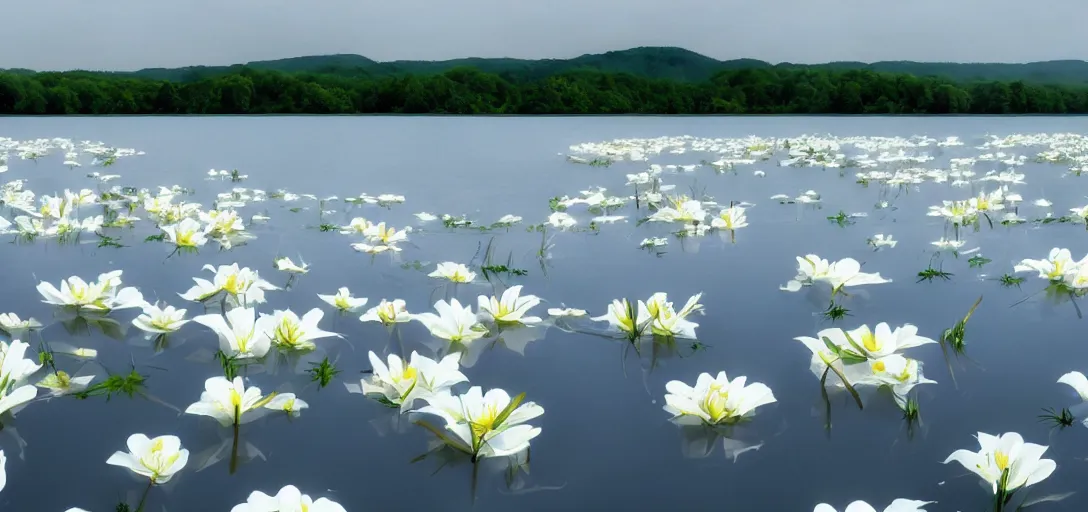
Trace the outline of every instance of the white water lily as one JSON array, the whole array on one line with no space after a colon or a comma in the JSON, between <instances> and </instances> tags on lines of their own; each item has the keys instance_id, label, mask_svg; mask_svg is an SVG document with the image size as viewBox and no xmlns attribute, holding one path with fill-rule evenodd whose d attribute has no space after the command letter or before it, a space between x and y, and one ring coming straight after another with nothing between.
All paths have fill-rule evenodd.
<instances>
[{"instance_id":1,"label":"white water lily","mask_svg":"<svg viewBox=\"0 0 1088 512\"><path fill-rule=\"evenodd\" d=\"M272 346L284 350L312 350L316 347L313 340L329 337L339 337L340 335L320 329L318 325L324 314L320 309L314 308L300 317L291 310L275 310L272 315L261 315L256 324L257 330L271 340Z\"/></svg>"},{"instance_id":2,"label":"white water lily","mask_svg":"<svg viewBox=\"0 0 1088 512\"><path fill-rule=\"evenodd\" d=\"M910 324L904 324L893 331L887 323L881 322L871 330L866 324L849 331L838 328L831 328L822 330L817 334L818 342L826 337L835 345L845 350L849 350L866 359L877 359L897 353L907 349L927 344L933 344L937 342L930 338L919 336L917 327Z\"/></svg>"},{"instance_id":3,"label":"white water lily","mask_svg":"<svg viewBox=\"0 0 1088 512\"><path fill-rule=\"evenodd\" d=\"M891 235L877 234L870 238L867 242L875 248L879 249L884 247L893 248L897 245L898 241L894 240Z\"/></svg>"},{"instance_id":4,"label":"white water lily","mask_svg":"<svg viewBox=\"0 0 1088 512\"><path fill-rule=\"evenodd\" d=\"M391 301L384 299L376 306L371 308L359 318L361 322L375 321L387 326L391 326L397 323L403 323L412 320L412 315L406 310L406 301L399 299Z\"/></svg>"},{"instance_id":5,"label":"white water lily","mask_svg":"<svg viewBox=\"0 0 1088 512\"><path fill-rule=\"evenodd\" d=\"M281 257L274 260L274 265L276 269L289 273L296 274L304 274L309 271L309 267L307 264L303 263L299 265L295 263L288 257Z\"/></svg>"},{"instance_id":6,"label":"white water lily","mask_svg":"<svg viewBox=\"0 0 1088 512\"><path fill-rule=\"evenodd\" d=\"M188 300L200 302L209 300L222 292L226 294L232 305L253 305L265 302L265 292L280 289L260 277L258 272L247 267L239 268L238 263L228 265L222 265L217 268L207 264L202 269L215 272L215 276L211 282L200 278L193 278L196 285L180 296Z\"/></svg>"},{"instance_id":7,"label":"white water lily","mask_svg":"<svg viewBox=\"0 0 1088 512\"><path fill-rule=\"evenodd\" d=\"M471 271L468 267L463 264L451 262L438 263L436 270L427 275L430 277L444 279L457 283L468 283L475 279L476 273Z\"/></svg>"},{"instance_id":8,"label":"white water lily","mask_svg":"<svg viewBox=\"0 0 1088 512\"><path fill-rule=\"evenodd\" d=\"M653 247L659 247L664 246L668 244L668 240L666 238L658 237L644 238L640 243L640 248Z\"/></svg>"},{"instance_id":9,"label":"white water lily","mask_svg":"<svg viewBox=\"0 0 1088 512\"><path fill-rule=\"evenodd\" d=\"M545 223L547 224L560 229L567 229L575 226L577 222L573 216L564 212L552 212Z\"/></svg>"},{"instance_id":10,"label":"white water lily","mask_svg":"<svg viewBox=\"0 0 1088 512\"><path fill-rule=\"evenodd\" d=\"M20 319L15 313L4 313L0 315L0 329L13 336L28 331L38 330L42 328L42 324L33 318L29 318L25 320Z\"/></svg>"},{"instance_id":11,"label":"white water lily","mask_svg":"<svg viewBox=\"0 0 1088 512\"><path fill-rule=\"evenodd\" d=\"M342 234L365 234L366 232L373 224L366 219L361 217L354 217L347 226L342 226L339 231Z\"/></svg>"},{"instance_id":12,"label":"white water lily","mask_svg":"<svg viewBox=\"0 0 1088 512\"><path fill-rule=\"evenodd\" d=\"M936 502L905 499L896 499L887 507L882 512L927 512L922 507ZM866 502L861 500L850 503L842 512L877 512L877 510ZM814 508L813 512L837 512L835 508L825 503L821 503Z\"/></svg>"},{"instance_id":13,"label":"white water lily","mask_svg":"<svg viewBox=\"0 0 1088 512\"><path fill-rule=\"evenodd\" d=\"M190 321L183 318L188 310L182 309L176 309L170 306L161 307L157 304L146 304L143 308L142 314L135 318L132 322L136 327L146 332L156 334L162 334L174 332Z\"/></svg>"},{"instance_id":14,"label":"white water lily","mask_svg":"<svg viewBox=\"0 0 1088 512\"><path fill-rule=\"evenodd\" d=\"M1037 272L1039 277L1053 281L1060 281L1064 279L1066 275L1075 275L1081 262L1073 260L1071 253L1068 249L1062 248L1053 248L1046 259L1040 260L1024 259L1014 267L1014 272L1028 272L1033 271Z\"/></svg>"},{"instance_id":15,"label":"white water lily","mask_svg":"<svg viewBox=\"0 0 1088 512\"><path fill-rule=\"evenodd\" d=\"M985 483L990 484L995 494L1012 492L1021 487L1031 486L1044 480L1051 475L1056 468L1056 464L1053 460L1041 458L1047 449L1046 446L1025 442L1019 434L1012 432L997 436L979 432L977 436L981 449L977 452L962 449L954 451L944 462L945 464L954 461L959 463L966 469L981 477Z\"/></svg>"},{"instance_id":16,"label":"white water lily","mask_svg":"<svg viewBox=\"0 0 1088 512\"><path fill-rule=\"evenodd\" d=\"M242 376L237 376L232 381L220 376L207 379L205 386L205 391L201 394L200 401L191 404L184 412L188 414L208 416L214 418L223 426L239 425L258 419L264 406L275 397L275 393L266 397L261 395L261 390L257 387L253 386L246 388Z\"/></svg>"},{"instance_id":17,"label":"white water lily","mask_svg":"<svg viewBox=\"0 0 1088 512\"><path fill-rule=\"evenodd\" d=\"M119 288L121 283L120 276L123 271L119 270L99 275L98 281L88 283L75 275L61 282L60 289L47 282L42 282L36 287L47 304L64 307L73 307L88 310L106 312L113 310L137 307L141 307L146 303L139 291L133 287Z\"/></svg>"},{"instance_id":18,"label":"white water lily","mask_svg":"<svg viewBox=\"0 0 1088 512\"><path fill-rule=\"evenodd\" d=\"M654 318L651 324L652 334L660 336L694 339L696 335L694 331L698 324L687 320L688 315L702 310L702 305L698 302L702 294L700 293L690 297L684 307L678 312L673 309L672 303L668 301L666 293L659 292L652 295L646 302L647 313Z\"/></svg>"},{"instance_id":19,"label":"white water lily","mask_svg":"<svg viewBox=\"0 0 1088 512\"><path fill-rule=\"evenodd\" d=\"M1088 402L1088 378L1086 378L1084 374L1078 371L1072 371L1061 376L1057 382L1063 384L1065 384L1073 388L1083 402Z\"/></svg>"},{"instance_id":20,"label":"white water lily","mask_svg":"<svg viewBox=\"0 0 1088 512\"><path fill-rule=\"evenodd\" d=\"M96 375L85 375L73 377L66 372L62 371L48 372L44 377L37 382L35 386L49 390L53 396L58 396L81 392L87 388L94 379Z\"/></svg>"},{"instance_id":21,"label":"white water lily","mask_svg":"<svg viewBox=\"0 0 1088 512\"><path fill-rule=\"evenodd\" d=\"M27 343L17 340L12 340L10 344L0 341L0 414L17 409L26 404L36 397L38 391L34 386L27 383L28 378L42 367L41 365L30 359L25 358L26 351L30 348Z\"/></svg>"},{"instance_id":22,"label":"white water lily","mask_svg":"<svg viewBox=\"0 0 1088 512\"><path fill-rule=\"evenodd\" d=\"M163 484L168 482L174 475L185 467L189 458L189 451L181 447L181 443L178 437L170 435L161 436L150 439L145 434L133 434L127 439L128 452L115 452L105 463L122 467L130 470L138 475L149 478L152 484Z\"/></svg>"},{"instance_id":23,"label":"white water lily","mask_svg":"<svg viewBox=\"0 0 1088 512\"><path fill-rule=\"evenodd\" d=\"M529 448L529 442L540 434L542 429L523 424L543 414L545 409L532 402L520 403L521 395L515 401L502 389L491 389L485 395L479 386L473 386L466 393L457 396L447 393L435 394L423 399L429 404L416 412L435 415L445 420L445 432L436 432L447 445L479 458L514 455Z\"/></svg>"},{"instance_id":24,"label":"white water lily","mask_svg":"<svg viewBox=\"0 0 1088 512\"><path fill-rule=\"evenodd\" d=\"M364 230L363 234L371 244L378 244L392 247L401 242L407 241L407 234L410 228L406 228L405 230L399 231L392 227L388 227L382 222L375 225L371 225Z\"/></svg>"},{"instance_id":25,"label":"white water lily","mask_svg":"<svg viewBox=\"0 0 1088 512\"><path fill-rule=\"evenodd\" d=\"M504 291L500 298L492 296L480 295L478 299L478 308L481 316L488 317L498 323L512 323L533 324L541 322L541 317L527 316L528 310L537 305L541 302L540 298L533 295L520 295L522 288L521 284L511 287Z\"/></svg>"},{"instance_id":26,"label":"white water lily","mask_svg":"<svg viewBox=\"0 0 1088 512\"><path fill-rule=\"evenodd\" d=\"M673 205L660 208L653 214L649 216L648 220L656 222L676 222L694 224L702 224L707 215L700 201L681 198L673 201Z\"/></svg>"},{"instance_id":27,"label":"white water lily","mask_svg":"<svg viewBox=\"0 0 1088 512\"><path fill-rule=\"evenodd\" d=\"M220 350L228 357L235 357L240 359L264 357L269 351L271 347L271 339L265 332L258 330L256 323L256 311L251 308L235 308L228 311L223 315L217 314L207 314L194 317L192 321L212 329L218 336Z\"/></svg>"},{"instance_id":28,"label":"white water lily","mask_svg":"<svg viewBox=\"0 0 1088 512\"><path fill-rule=\"evenodd\" d=\"M326 498L321 498L314 500L309 496L301 493L294 485L289 485L282 488L274 497L259 491L252 492L245 503L237 505L231 509L231 512L346 512L346 509L337 503Z\"/></svg>"},{"instance_id":29,"label":"white water lily","mask_svg":"<svg viewBox=\"0 0 1088 512\"><path fill-rule=\"evenodd\" d=\"M723 370L715 377L708 373L700 374L694 387L676 380L667 383L664 410L673 415L673 422L684 425L705 423L712 425L737 422L751 415L757 407L776 402L773 394L767 386L761 383L746 384L746 377L741 376L730 381Z\"/></svg>"},{"instance_id":30,"label":"white water lily","mask_svg":"<svg viewBox=\"0 0 1088 512\"><path fill-rule=\"evenodd\" d=\"M734 230L748 226L747 220L744 207L736 206L722 210L718 217L712 218L711 225L713 228L729 230Z\"/></svg>"},{"instance_id":31,"label":"white water lily","mask_svg":"<svg viewBox=\"0 0 1088 512\"><path fill-rule=\"evenodd\" d=\"M861 264L852 258L847 258L831 263L812 253L803 257L797 257L798 265L796 277L780 289L787 291L796 292L804 286L808 286L818 282L828 282L834 290L845 287L887 283L892 281L882 277L879 273L866 273L860 271Z\"/></svg>"},{"instance_id":32,"label":"white water lily","mask_svg":"<svg viewBox=\"0 0 1088 512\"><path fill-rule=\"evenodd\" d=\"M166 236L168 241L178 247L187 248L195 248L204 246L207 241L206 233L207 229L202 226L199 222L190 218L185 218L178 223L162 226L162 230Z\"/></svg>"},{"instance_id":33,"label":"white water lily","mask_svg":"<svg viewBox=\"0 0 1088 512\"><path fill-rule=\"evenodd\" d=\"M897 353L883 357L869 360L868 365L871 374L863 376L857 376L853 382L855 386L865 385L886 386L891 389L896 403L902 408L906 407L908 393L918 384L935 384L935 381L925 378L922 372L922 363L914 359L907 358Z\"/></svg>"},{"instance_id":34,"label":"white water lily","mask_svg":"<svg viewBox=\"0 0 1088 512\"><path fill-rule=\"evenodd\" d=\"M434 215L427 212L420 212L415 214L414 214L420 222L428 222L433 221L438 219L438 217Z\"/></svg>"},{"instance_id":35,"label":"white water lily","mask_svg":"<svg viewBox=\"0 0 1088 512\"><path fill-rule=\"evenodd\" d=\"M965 225L973 223L977 217L979 209L973 205L971 201L943 201L943 205L939 206L931 206L927 215L932 216L944 217L947 221L957 225Z\"/></svg>"},{"instance_id":36,"label":"white water lily","mask_svg":"<svg viewBox=\"0 0 1088 512\"><path fill-rule=\"evenodd\" d=\"M632 336L640 336L652 333L648 328L655 318L650 313L645 302L639 300L634 306L626 299L615 299L609 306L607 311L604 315L590 318L594 321L608 321L610 330Z\"/></svg>"},{"instance_id":37,"label":"white water lily","mask_svg":"<svg viewBox=\"0 0 1088 512\"><path fill-rule=\"evenodd\" d=\"M347 287L340 287L335 295L329 295L317 294L320 299L343 312L352 312L362 307L368 302L368 298L359 298L353 297Z\"/></svg>"},{"instance_id":38,"label":"white water lily","mask_svg":"<svg viewBox=\"0 0 1088 512\"><path fill-rule=\"evenodd\" d=\"M293 417L301 415L301 410L309 407L308 403L298 397L293 393L281 393L271 398L264 406L265 409L276 411L282 411Z\"/></svg>"},{"instance_id":39,"label":"white water lily","mask_svg":"<svg viewBox=\"0 0 1088 512\"><path fill-rule=\"evenodd\" d=\"M467 344L474 340L478 339L487 335L487 330L478 324L477 317L472 311L471 306L462 306L457 299L452 299L448 302L441 300L435 303L434 308L438 314L428 312L412 315L412 319L418 321L428 328L433 336L453 342Z\"/></svg>"},{"instance_id":40,"label":"white water lily","mask_svg":"<svg viewBox=\"0 0 1088 512\"><path fill-rule=\"evenodd\" d=\"M371 377L362 379L358 388L361 393L392 406L399 407L402 412L409 410L417 399L423 399L437 393L446 393L455 385L469 380L458 370L460 354L450 354L438 361L422 356L413 350L407 364L396 354L389 354L387 366L372 350L368 355L373 371Z\"/></svg>"}]
</instances>

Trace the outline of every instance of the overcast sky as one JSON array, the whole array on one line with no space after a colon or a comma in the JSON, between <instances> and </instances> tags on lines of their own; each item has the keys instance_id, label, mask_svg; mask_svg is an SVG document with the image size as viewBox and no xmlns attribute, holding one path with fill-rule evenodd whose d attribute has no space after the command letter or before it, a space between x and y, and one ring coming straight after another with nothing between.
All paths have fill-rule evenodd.
<instances>
[{"instance_id":1,"label":"overcast sky","mask_svg":"<svg viewBox=\"0 0 1088 512\"><path fill-rule=\"evenodd\" d=\"M680 46L720 59L748 57L777 62L803 62L900 60L1014 62L1057 59L1088 59L1088 0L380 0L4 0L0 33L0 68L128 70L149 67L228 64L305 55L354 52L377 60L413 59L432 60L466 57L564 58L638 46Z\"/></svg>"}]
</instances>

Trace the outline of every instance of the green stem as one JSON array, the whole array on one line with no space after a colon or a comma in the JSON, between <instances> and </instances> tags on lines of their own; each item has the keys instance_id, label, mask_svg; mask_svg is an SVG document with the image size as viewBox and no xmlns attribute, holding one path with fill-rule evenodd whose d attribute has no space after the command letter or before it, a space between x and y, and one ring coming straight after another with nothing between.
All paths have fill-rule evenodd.
<instances>
[{"instance_id":1,"label":"green stem","mask_svg":"<svg viewBox=\"0 0 1088 512\"><path fill-rule=\"evenodd\" d=\"M150 491L154 484L154 480L150 478L148 485L144 490L142 494L136 510L136 512L143 512L144 508L145 502Z\"/></svg>"},{"instance_id":2,"label":"green stem","mask_svg":"<svg viewBox=\"0 0 1088 512\"><path fill-rule=\"evenodd\" d=\"M236 472L238 463L239 427L238 423L236 422L233 428L233 440L230 464L230 474L234 474Z\"/></svg>"}]
</instances>

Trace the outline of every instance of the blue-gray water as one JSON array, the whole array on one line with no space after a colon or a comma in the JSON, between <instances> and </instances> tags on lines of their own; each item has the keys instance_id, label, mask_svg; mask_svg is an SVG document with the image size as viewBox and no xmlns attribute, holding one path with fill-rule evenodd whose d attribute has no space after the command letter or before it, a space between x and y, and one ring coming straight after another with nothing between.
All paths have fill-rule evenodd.
<instances>
[{"instance_id":1,"label":"blue-gray water","mask_svg":"<svg viewBox=\"0 0 1088 512\"><path fill-rule=\"evenodd\" d=\"M297 418L272 417L242 427L241 440L263 454L229 474L231 434L209 418L178 413L199 398L205 379L222 373L216 361L194 361L193 352L216 350L215 334L191 323L174 338L185 342L158 353L132 345L143 336L131 327L122 342L97 334L74 338L59 324L48 325L41 337L99 349L99 362L116 373L135 369L149 376L147 392L157 400L64 397L31 403L0 431L0 446L8 455L8 485L0 494L1 510L110 510L122 498L134 502L144 485L105 461L133 433L178 435L192 454L224 446L223 460L198 472L192 462L169 487L152 489L147 510L228 510L256 489L272 494L286 484L338 501L348 510L541 510L706 509L807 511L823 501L840 508L859 498L881 509L897 497L938 501L929 510L987 510L990 492L957 464L940 464L956 448L977 449L974 433L1020 432L1027 441L1047 445L1059 469L1030 493L1035 496L1079 490L1084 477L1088 431L1080 426L1057 432L1037 419L1043 407L1065 407L1077 401L1069 388L1054 382L1067 371L1088 369L1083 322L1072 303L1052 304L1036 293L1044 284L1030 274L1019 289L993 280L1024 258L1044 258L1051 247L1068 247L1078 259L1088 250L1084 226L987 226L964 236L992 262L979 269L947 254L940 261L952 279L916 283L916 274L930 262L933 242L944 234L943 220L925 216L926 206L969 197L980 189L926 183L893 193L895 209L873 210L882 187L863 187L834 170L777 168L774 160L719 175L708 168L664 178L685 193L692 184L721 201L749 201L748 226L728 238L672 239L661 258L637 249L642 238L669 235L665 226L633 223L643 213L625 208L632 222L603 226L599 234L558 232L544 273L536 256L541 237L520 227L485 234L428 224L397 256L357 254L349 246L359 238L320 231L316 201L251 203L245 215L267 211L272 221L252 228L258 239L228 252L209 244L197 254L169 256L169 246L142 241L156 230L146 222L124 236L129 247L61 246L54 241L0 245L0 310L49 322L53 313L34 290L37 283L122 269L125 285L198 315L202 307L180 299L204 264L250 266L279 286L288 276L271 268L274 256L302 257L313 268L287 291L271 292L259 311L324 309L323 327L346 338L319 341L342 371L328 388L318 389L303 376L256 374L250 383L270 392L288 385L311 405ZM1075 117L837 118L808 117L702 118L163 117L159 118L4 118L0 135L17 139L63 137L146 151L106 169L66 169L57 154L34 163L13 157L0 182L22 177L40 195L98 185L83 175L93 170L123 175L117 184L139 187L180 184L198 190L191 199L210 207L214 194L236 186L329 196L402 193L408 202L385 209L336 203L328 220L342 225L356 215L401 226L417 223L413 212L465 214L486 224L509 212L537 224L549 215L548 199L601 185L622 196L626 173L643 171L646 164L621 162L605 169L572 164L556 154L579 142L686 134L700 137L793 136L804 134L961 137L968 146L944 150L932 168L952 154L970 156L985 134L1088 132L1088 119ZM427 451L430 434L415 426L392 432L389 409L343 388L365 376L367 352L401 351L382 326L335 314L315 296L345 286L371 302L402 297L412 312L430 311L436 299L454 296L472 305L490 285L441 286L426 275L438 261L469 262L493 237L495 250L529 275L503 279L547 300L535 314L562 303L600 316L612 299L664 292L679 303L701 290L707 315L696 318L701 351L680 340L672 351L634 353L625 342L550 329L520 355L499 345L463 371L474 385L522 393L545 408L531 452L531 471L511 490L501 472L480 470L473 504L471 466L412 460ZM819 315L827 297L778 290L795 272L795 257L811 252L833 260L852 256L895 282L863 288L838 326L912 323L934 340L955 323L981 294L985 298L968 325L967 355L951 359L954 381L938 344L910 350L937 384L917 387L922 419L911 437L890 396L859 411L844 395L832 395L832 428L827 431L818 379L809 372L810 353L794 339L833 325ZM769 385L778 401L737 430L739 438L762 446L731 460L718 445L706 458L686 456L681 434L662 409L665 383L722 371ZM1048 198L1059 215L1087 202L1082 178L1064 175L1062 166L1028 163L1025 184L1011 187L1026 199L1021 211L1032 218L1032 199ZM426 353L430 334L415 321L401 326L403 350ZM768 200L777 192L796 196L809 188L822 193L822 210ZM207 169L237 169L251 177L240 184L204 180ZM1061 502L1036 505L1037 510L1083 510L1088 498L1079 492ZM837 227L825 218L839 211L870 213L849 227ZM865 240L877 233L892 234L899 246L874 253ZM650 163L699 163L699 154L656 156ZM583 224L592 215L571 209ZM979 163L981 173L1001 163ZM1034 156L1033 148L1006 151ZM401 265L419 261L423 271ZM137 313L118 314L126 323Z\"/></svg>"}]
</instances>

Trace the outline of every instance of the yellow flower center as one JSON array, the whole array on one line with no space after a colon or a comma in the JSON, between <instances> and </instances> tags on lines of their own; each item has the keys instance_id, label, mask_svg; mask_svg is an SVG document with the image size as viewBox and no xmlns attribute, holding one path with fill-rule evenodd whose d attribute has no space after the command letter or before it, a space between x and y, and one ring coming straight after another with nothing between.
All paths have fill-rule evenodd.
<instances>
[{"instance_id":1,"label":"yellow flower center","mask_svg":"<svg viewBox=\"0 0 1088 512\"><path fill-rule=\"evenodd\" d=\"M875 352L881 349L882 345L872 331L867 331L862 334L862 343L865 349L870 352Z\"/></svg>"},{"instance_id":2,"label":"yellow flower center","mask_svg":"<svg viewBox=\"0 0 1088 512\"><path fill-rule=\"evenodd\" d=\"M886 371L886 366L884 362L880 361L875 361L871 366L872 370L876 373L882 373Z\"/></svg>"},{"instance_id":3,"label":"yellow flower center","mask_svg":"<svg viewBox=\"0 0 1088 512\"><path fill-rule=\"evenodd\" d=\"M723 390L723 386L718 383L712 383L703 401L703 407L710 417L713 423L717 423L734 416L735 411L727 407L729 392L727 389Z\"/></svg>"},{"instance_id":4,"label":"yellow flower center","mask_svg":"<svg viewBox=\"0 0 1088 512\"><path fill-rule=\"evenodd\" d=\"M470 422L471 427L477 439L482 439L485 434L493 429L495 421L499 413L496 404L487 404L484 408L481 414Z\"/></svg>"},{"instance_id":5,"label":"yellow flower center","mask_svg":"<svg viewBox=\"0 0 1088 512\"><path fill-rule=\"evenodd\" d=\"M278 342L284 345L293 346L297 345L301 340L304 334L299 324L288 317L284 317L275 329L275 337Z\"/></svg>"},{"instance_id":6,"label":"yellow flower center","mask_svg":"<svg viewBox=\"0 0 1088 512\"><path fill-rule=\"evenodd\" d=\"M1009 459L1008 455L998 450L994 452L994 457L995 463L999 470L1003 472L1009 467Z\"/></svg>"},{"instance_id":7,"label":"yellow flower center","mask_svg":"<svg viewBox=\"0 0 1088 512\"><path fill-rule=\"evenodd\" d=\"M335 305L338 309L345 310L350 309L350 305L346 297L339 295L334 300Z\"/></svg>"}]
</instances>

